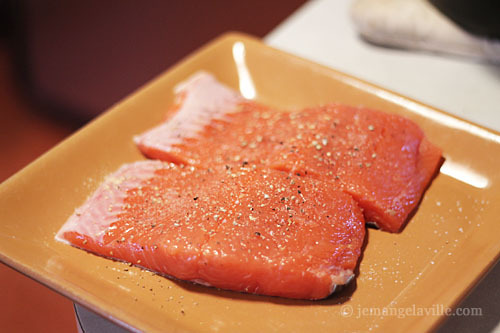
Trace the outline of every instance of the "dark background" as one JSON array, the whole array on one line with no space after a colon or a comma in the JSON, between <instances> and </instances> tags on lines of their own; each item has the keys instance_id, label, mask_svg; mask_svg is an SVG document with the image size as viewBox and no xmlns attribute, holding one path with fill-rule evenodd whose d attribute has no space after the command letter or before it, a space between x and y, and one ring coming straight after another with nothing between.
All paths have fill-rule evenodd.
<instances>
[{"instance_id":1,"label":"dark background","mask_svg":"<svg viewBox=\"0 0 500 333\"><path fill-rule=\"evenodd\" d=\"M114 0L59 1L53 0L12 1L0 0L0 181L4 180L100 113L208 41L227 31L242 31L262 38L305 2L305 0L255 0L251 1L223 0L205 1L201 0L173 1L150 0L146 1ZM70 301L0 263L0 332L76 332L73 307Z\"/></svg>"}]
</instances>

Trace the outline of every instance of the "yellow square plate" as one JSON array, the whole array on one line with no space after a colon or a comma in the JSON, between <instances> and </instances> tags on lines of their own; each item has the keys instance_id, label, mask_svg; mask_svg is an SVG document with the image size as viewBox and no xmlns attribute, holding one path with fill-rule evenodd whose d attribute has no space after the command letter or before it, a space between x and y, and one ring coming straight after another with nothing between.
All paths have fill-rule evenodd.
<instances>
[{"instance_id":1,"label":"yellow square plate","mask_svg":"<svg viewBox=\"0 0 500 333\"><path fill-rule=\"evenodd\" d=\"M500 136L494 132L352 77L271 48L248 36L231 33L218 38L177 65L82 129L5 182L0 186L0 259L5 263L96 312L128 328L149 331L237 331L244 332L267 331L382 331L420 331L433 328L444 318L441 309L455 305L494 262L500 251L500 207L495 203L500 196ZM370 229L356 282L335 296L321 301L300 301L228 292L167 279L142 270L96 256L55 241L54 235L76 207L80 206L105 175L115 170L123 163L143 159L131 137L157 124L173 101L173 86L199 70L205 70L215 74L220 81L263 103L283 108L298 108L332 102L362 105L403 115L419 123L431 141L443 148L446 162L426 193L418 210L402 233L394 234Z\"/></svg>"}]
</instances>

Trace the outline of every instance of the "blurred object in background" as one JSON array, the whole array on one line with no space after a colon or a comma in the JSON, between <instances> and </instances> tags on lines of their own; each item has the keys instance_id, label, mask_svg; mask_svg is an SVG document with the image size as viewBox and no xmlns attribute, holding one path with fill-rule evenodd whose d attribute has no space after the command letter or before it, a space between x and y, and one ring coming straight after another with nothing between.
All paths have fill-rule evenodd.
<instances>
[{"instance_id":1,"label":"blurred object in background","mask_svg":"<svg viewBox=\"0 0 500 333\"><path fill-rule=\"evenodd\" d=\"M107 1L91 0L83 1L38 0L8 1L13 22L11 32L15 39L14 44L17 67L30 96L44 105L46 109L64 115L68 112L79 120L85 121L95 116L206 42L229 30L238 30L262 37L301 5L306 0L248 1L220 0L216 1L174 1L152 0L147 2L128 0L113 0Z\"/></svg>"},{"instance_id":2,"label":"blurred object in background","mask_svg":"<svg viewBox=\"0 0 500 333\"><path fill-rule=\"evenodd\" d=\"M491 38L500 39L500 5L498 0L483 0L479 1L475 0L430 0L432 4L440 10L444 14L470 33Z\"/></svg>"},{"instance_id":3,"label":"blurred object in background","mask_svg":"<svg viewBox=\"0 0 500 333\"><path fill-rule=\"evenodd\" d=\"M490 0L478 1L462 0L355 0L351 12L352 19L361 36L373 43L388 46L416 50L421 50L461 56L500 64L500 5L498 1Z\"/></svg>"}]
</instances>

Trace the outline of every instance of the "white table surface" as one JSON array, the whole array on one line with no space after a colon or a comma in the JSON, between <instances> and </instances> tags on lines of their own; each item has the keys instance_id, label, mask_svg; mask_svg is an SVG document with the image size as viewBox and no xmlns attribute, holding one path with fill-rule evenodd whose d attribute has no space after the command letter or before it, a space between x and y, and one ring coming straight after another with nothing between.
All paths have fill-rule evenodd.
<instances>
[{"instance_id":1,"label":"white table surface","mask_svg":"<svg viewBox=\"0 0 500 333\"><path fill-rule=\"evenodd\" d=\"M449 57L428 53L400 50L372 45L360 39L350 19L349 11L352 0L313 0L306 4L266 36L265 42L272 46L360 78L489 128L500 131L500 66L456 57ZM500 331L500 266L498 263L483 280L461 304L460 307L482 307L483 317L450 317L440 329L441 332Z\"/></svg>"}]
</instances>

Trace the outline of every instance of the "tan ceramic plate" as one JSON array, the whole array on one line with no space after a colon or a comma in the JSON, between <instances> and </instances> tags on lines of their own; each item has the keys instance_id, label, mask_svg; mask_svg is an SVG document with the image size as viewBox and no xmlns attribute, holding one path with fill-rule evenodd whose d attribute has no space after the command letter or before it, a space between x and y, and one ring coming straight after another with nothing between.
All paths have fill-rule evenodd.
<instances>
[{"instance_id":1,"label":"tan ceramic plate","mask_svg":"<svg viewBox=\"0 0 500 333\"><path fill-rule=\"evenodd\" d=\"M500 251L498 218L500 210L494 203L500 196L500 175L497 171L500 154L500 138L498 134L349 76L273 49L252 38L238 34L228 34L209 44L122 102L5 182L0 188L0 260L117 323L136 330L157 331L307 331L387 331L396 329L401 331L430 329L443 319L442 309L456 304L496 259ZM214 73L221 81L241 91L247 97L254 95L261 102L284 108L300 108L334 101L356 105L363 105L408 116L422 126L431 141L442 147L447 160L426 194L417 212L400 235L370 229L356 282L335 297L321 301L298 301L233 293L166 279L145 271L96 256L54 241L55 233L73 211L97 186L104 176L126 162L142 159L131 137L158 123L171 103L173 86L200 69Z\"/></svg>"}]
</instances>

